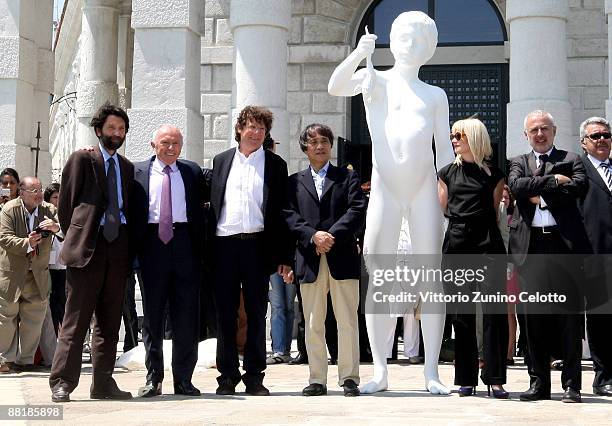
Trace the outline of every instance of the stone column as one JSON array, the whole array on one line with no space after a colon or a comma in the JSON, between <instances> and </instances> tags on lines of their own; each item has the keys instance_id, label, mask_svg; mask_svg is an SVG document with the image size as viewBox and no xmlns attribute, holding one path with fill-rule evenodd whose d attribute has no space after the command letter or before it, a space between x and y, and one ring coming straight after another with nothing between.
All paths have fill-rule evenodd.
<instances>
[{"instance_id":1,"label":"stone column","mask_svg":"<svg viewBox=\"0 0 612 426\"><path fill-rule=\"evenodd\" d=\"M275 116L272 132L273 137L278 143L276 152L285 159L289 160L289 115L286 108L287 90L287 49L288 33L291 17L291 0L231 0L230 13L230 21L234 42L234 66L235 84L233 88L232 128L230 140L233 140L233 127L238 113L245 105L260 105L269 108Z\"/></svg>"},{"instance_id":2,"label":"stone column","mask_svg":"<svg viewBox=\"0 0 612 426\"><path fill-rule=\"evenodd\" d=\"M41 121L44 133L48 126L49 88L53 73L53 61L49 51L52 28L52 0L24 0L20 1L8 0L0 0L0 98L3 102L0 106L0 168L15 167L21 175L30 175L34 173L33 153L30 147L35 146L36 121ZM41 141L41 147L48 151L48 130ZM41 170L46 167L43 160L39 166ZM46 91L46 97L40 94ZM47 179L48 173L42 176Z\"/></svg>"},{"instance_id":3,"label":"stone column","mask_svg":"<svg viewBox=\"0 0 612 426\"><path fill-rule=\"evenodd\" d=\"M605 12L607 17L608 39L608 59L612 57L612 0L605 0ZM608 61L608 78L609 94L609 98L606 102L605 109L606 107L606 118L611 121L612 117L612 70L610 70L610 65Z\"/></svg>"},{"instance_id":4,"label":"stone column","mask_svg":"<svg viewBox=\"0 0 612 426\"><path fill-rule=\"evenodd\" d=\"M51 158L49 146L49 117L50 95L53 91L54 79L54 56L52 50L52 44L53 0L45 0L37 1L35 10L37 22L35 29L35 41L37 49L37 77L33 95L32 116L30 128L30 139L32 147L36 147L37 123L40 122L40 147L38 163L38 175L44 187L51 183ZM31 151L31 173L34 173L36 158L36 151Z\"/></svg>"},{"instance_id":5,"label":"stone column","mask_svg":"<svg viewBox=\"0 0 612 426\"><path fill-rule=\"evenodd\" d=\"M535 1L507 0L506 17L510 27L510 102L507 107L507 154L508 158L527 152L529 148L523 132L523 120L527 113L537 109L546 110L554 116L557 127L555 145L560 148L576 151L578 142L572 136L573 131L572 108L569 99L568 91L566 37L566 24L569 11L568 0L541 0Z\"/></svg>"},{"instance_id":6,"label":"stone column","mask_svg":"<svg viewBox=\"0 0 612 426\"><path fill-rule=\"evenodd\" d=\"M121 107L128 110L131 106L132 70L133 63L134 41L134 32L131 26L132 0L123 0L120 6L119 16L118 39L118 46L117 79L119 98L118 102Z\"/></svg>"},{"instance_id":7,"label":"stone column","mask_svg":"<svg viewBox=\"0 0 612 426\"><path fill-rule=\"evenodd\" d=\"M131 107L133 54L134 50L134 32L131 26L131 22L132 4L131 0L122 0L119 9L118 38L117 78L118 92L118 105L126 111ZM125 155L126 143L119 150L122 155Z\"/></svg>"},{"instance_id":8,"label":"stone column","mask_svg":"<svg viewBox=\"0 0 612 426\"><path fill-rule=\"evenodd\" d=\"M77 99L76 106L78 122L77 135L77 148L81 146L98 144L98 139L89 125L91 118L100 106L107 101L117 105L118 98L117 71L118 21L119 10L118 0L84 0L82 12L82 30L80 40L80 78L77 91Z\"/></svg>"},{"instance_id":9,"label":"stone column","mask_svg":"<svg viewBox=\"0 0 612 426\"><path fill-rule=\"evenodd\" d=\"M204 2L200 0L169 0L152 2L147 0L132 0L132 26L135 30L132 96L132 107L129 111L131 126L126 147L126 154L133 160L148 158L152 152L149 143L154 130L164 123L173 124L182 130L184 140L183 156L200 164L203 160L203 119L200 113L200 75L201 35L203 31Z\"/></svg>"}]
</instances>

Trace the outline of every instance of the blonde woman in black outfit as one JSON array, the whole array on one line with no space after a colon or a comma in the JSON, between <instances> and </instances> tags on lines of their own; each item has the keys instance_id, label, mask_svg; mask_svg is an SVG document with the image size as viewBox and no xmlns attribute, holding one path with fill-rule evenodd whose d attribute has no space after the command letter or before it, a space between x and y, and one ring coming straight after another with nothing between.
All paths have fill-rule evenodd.
<instances>
[{"instance_id":1,"label":"blonde woman in black outfit","mask_svg":"<svg viewBox=\"0 0 612 426\"><path fill-rule=\"evenodd\" d=\"M498 226L498 207L503 193L504 175L500 169L487 162L492 154L490 139L486 127L479 119L459 120L452 127L451 140L456 156L455 161L439 171L439 197L442 208L449 221L443 244L444 266L466 268L466 263L475 267L481 267L483 261L489 263L485 280L475 288L465 285L458 287L459 282L451 283L446 288L447 292L459 292L470 295L475 290L495 294L497 290L505 290L505 260L501 261L506 252ZM471 302L458 305L448 305L447 309L452 318L455 331L455 384L460 386L459 396L474 395L478 379L478 355L475 319L475 304ZM506 312L494 312L494 304L483 304L483 327L484 364L481 377L486 386L493 388L493 397L505 399L510 396L501 386L506 383L506 356L508 337L508 326ZM503 267L497 268L492 266L503 263ZM456 255L462 255L459 260Z\"/></svg>"}]
</instances>

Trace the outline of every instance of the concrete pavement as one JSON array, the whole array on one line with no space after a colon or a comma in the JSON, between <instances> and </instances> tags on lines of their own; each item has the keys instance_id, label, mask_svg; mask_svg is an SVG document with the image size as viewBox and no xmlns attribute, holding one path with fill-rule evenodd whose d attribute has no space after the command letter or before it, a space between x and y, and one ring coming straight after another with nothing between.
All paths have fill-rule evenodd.
<instances>
[{"instance_id":1,"label":"concrete pavement","mask_svg":"<svg viewBox=\"0 0 612 426\"><path fill-rule=\"evenodd\" d=\"M553 400L530 403L518 401L518 394L528 388L528 376L522 363L509 368L507 389L512 393L510 400L495 400L486 396L486 388L481 385L475 397L460 398L454 391L450 396L433 396L424 390L423 366L401 363L389 365L390 377L390 390L379 394L346 399L337 385L337 371L335 365L329 368L329 395L320 397L302 397L301 390L308 382L308 366L273 365L267 369L265 383L272 393L271 397L255 397L244 394L244 387L239 384L236 396L222 397L215 395L217 371L213 369L200 370L195 373L193 383L204 393L198 398L177 397L172 394L171 378L166 380L162 396L150 399L136 398L130 401L93 401L88 399L91 380L91 366L85 363L80 384L71 396L72 402L64 404L64 423L81 425L108 424L333 424L341 422L347 424L465 424L486 423L517 424L534 423L557 424L612 424L612 398L594 396L591 392L593 375L590 362L583 362L583 404L561 404L560 372L553 371ZM0 404L51 404L47 373L0 374ZM117 369L115 377L121 389L130 391L135 395L145 380L145 371L126 372ZM453 378L453 365L440 363L440 375L445 384L451 386ZM372 364L362 364L361 371L362 380L368 380L372 374ZM36 421L29 424L58 424L58 421Z\"/></svg>"}]
</instances>

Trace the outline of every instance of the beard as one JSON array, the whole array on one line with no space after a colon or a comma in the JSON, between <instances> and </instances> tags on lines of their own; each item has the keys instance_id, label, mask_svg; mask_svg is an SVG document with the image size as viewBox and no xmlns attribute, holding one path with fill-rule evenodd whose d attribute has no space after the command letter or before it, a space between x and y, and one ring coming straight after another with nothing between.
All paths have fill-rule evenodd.
<instances>
[{"instance_id":1,"label":"beard","mask_svg":"<svg viewBox=\"0 0 612 426\"><path fill-rule=\"evenodd\" d=\"M123 145L125 138L106 136L100 136L99 139L101 143L104 147L106 150L115 151L117 150Z\"/></svg>"}]
</instances>

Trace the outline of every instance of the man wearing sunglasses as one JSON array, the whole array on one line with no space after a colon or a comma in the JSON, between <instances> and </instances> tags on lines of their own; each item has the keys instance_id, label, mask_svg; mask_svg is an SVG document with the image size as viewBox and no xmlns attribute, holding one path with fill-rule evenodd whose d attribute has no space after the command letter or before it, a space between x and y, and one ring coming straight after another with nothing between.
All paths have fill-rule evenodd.
<instances>
[{"instance_id":1,"label":"man wearing sunglasses","mask_svg":"<svg viewBox=\"0 0 612 426\"><path fill-rule=\"evenodd\" d=\"M31 370L41 334L42 325L46 312L50 290L48 266L52 240L49 235L60 231L54 206L43 201L43 190L40 181L34 177L26 177L21 181L19 197L6 203L0 214L0 301L0 373Z\"/></svg>"},{"instance_id":2,"label":"man wearing sunglasses","mask_svg":"<svg viewBox=\"0 0 612 426\"><path fill-rule=\"evenodd\" d=\"M580 275L583 254L591 252L576 201L587 191L587 181L583 163L577 154L554 148L556 128L552 114L539 110L528 113L524 122L524 133L533 151L519 156L510 161L509 186L517 201L510 227L509 251L518 270L523 296L536 296L540 294L555 294L563 296L565 303L558 299L544 300L524 304L528 352L528 370L530 377L530 388L519 396L524 401L551 399L550 362L553 330L562 330L563 368L561 382L564 391L562 402L581 402L581 342L582 318L580 313L583 308L582 295L578 290L583 280Z\"/></svg>"},{"instance_id":3,"label":"man wearing sunglasses","mask_svg":"<svg viewBox=\"0 0 612 426\"><path fill-rule=\"evenodd\" d=\"M589 184L588 190L579 203L583 216L586 231L595 255L592 262L585 265L589 279L585 286L589 291L587 295L587 334L595 375L593 383L593 393L602 396L612 396L612 342L609 338L609 327L612 322L612 304L609 300L612 290L609 277L612 277L612 215L612 174L610 156L612 142L611 137L610 124L606 119L599 117L589 117L580 126L581 144L584 152L583 160Z\"/></svg>"}]
</instances>

